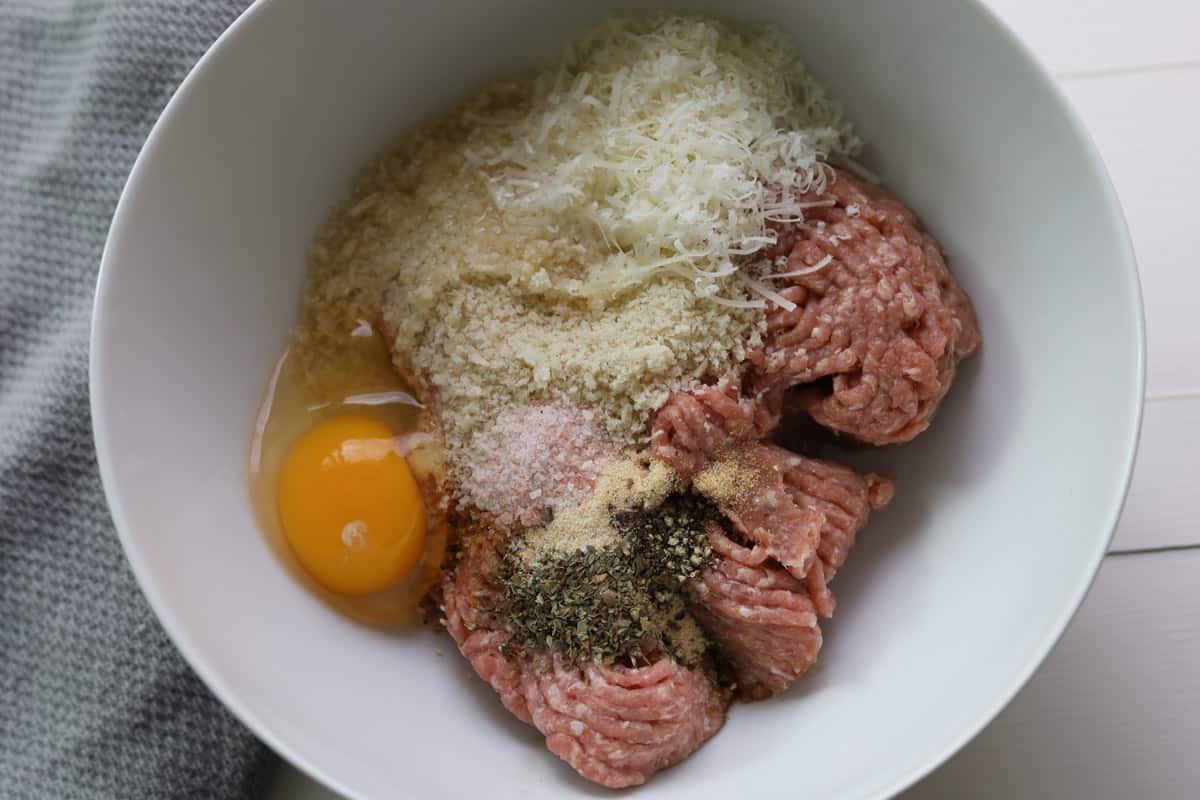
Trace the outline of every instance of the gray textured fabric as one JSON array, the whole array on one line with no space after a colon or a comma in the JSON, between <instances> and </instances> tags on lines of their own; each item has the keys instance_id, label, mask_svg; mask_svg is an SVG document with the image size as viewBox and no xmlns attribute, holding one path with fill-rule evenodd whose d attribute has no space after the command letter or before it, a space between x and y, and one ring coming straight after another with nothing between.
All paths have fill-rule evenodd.
<instances>
[{"instance_id":1,"label":"gray textured fabric","mask_svg":"<svg viewBox=\"0 0 1200 800\"><path fill-rule=\"evenodd\" d=\"M204 688L167 639L136 585L119 547L102 494L93 452L87 393L87 355L91 300L104 239L121 188L148 130L188 69L245 5L241 0L110 3L0 0L0 798L215 798L256 796L268 778L274 759Z\"/></svg>"}]
</instances>

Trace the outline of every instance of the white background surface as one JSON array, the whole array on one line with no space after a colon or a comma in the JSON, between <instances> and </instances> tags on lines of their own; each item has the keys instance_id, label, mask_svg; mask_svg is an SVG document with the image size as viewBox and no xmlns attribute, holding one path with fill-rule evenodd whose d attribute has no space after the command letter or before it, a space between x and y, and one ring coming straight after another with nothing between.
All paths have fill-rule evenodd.
<instances>
[{"instance_id":1,"label":"white background surface","mask_svg":"<svg viewBox=\"0 0 1200 800\"><path fill-rule=\"evenodd\" d=\"M1109 555L1084 606L1037 675L990 727L942 768L904 795L905 800L1047 798L1102 800L1194 798L1200 793L1200 528L1193 514L1200 435L1200 268L1200 199L1200 3L1196 0L1143 0L1139 4L1102 0L986 0L1055 75L1088 126L1107 164L1125 210L1139 259L1148 323L1148 395L1141 448L1131 494ZM286 766L270 794L271 800L339 800L336 796ZM1030 175L1031 192L1037 190L1037 175Z\"/></svg>"}]
</instances>

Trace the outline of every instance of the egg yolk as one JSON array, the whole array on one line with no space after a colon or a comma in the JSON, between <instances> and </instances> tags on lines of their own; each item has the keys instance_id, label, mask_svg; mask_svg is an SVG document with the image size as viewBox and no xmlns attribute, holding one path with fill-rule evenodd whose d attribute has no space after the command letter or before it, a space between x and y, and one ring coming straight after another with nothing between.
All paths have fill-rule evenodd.
<instances>
[{"instance_id":1,"label":"egg yolk","mask_svg":"<svg viewBox=\"0 0 1200 800\"><path fill-rule=\"evenodd\" d=\"M418 487L405 459L397 449L394 432L384 423L362 416L344 416L322 422L303 435L290 450L280 475L279 503L282 525L290 545L305 569L325 588L341 594L366 594L386 588L407 574L417 563L424 545L426 518Z\"/></svg>"}]
</instances>

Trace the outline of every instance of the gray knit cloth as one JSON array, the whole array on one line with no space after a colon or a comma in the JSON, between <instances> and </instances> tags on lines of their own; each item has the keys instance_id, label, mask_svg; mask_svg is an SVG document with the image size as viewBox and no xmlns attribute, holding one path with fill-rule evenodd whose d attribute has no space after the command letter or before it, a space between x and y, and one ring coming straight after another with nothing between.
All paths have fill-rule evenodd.
<instances>
[{"instance_id":1,"label":"gray knit cloth","mask_svg":"<svg viewBox=\"0 0 1200 800\"><path fill-rule=\"evenodd\" d=\"M155 119L191 66L246 5L245 0L138 2L0 1L0 798L235 798L261 795L274 762L268 751L213 698L170 643L133 579L116 537L98 479L89 418L87 359L92 297L104 240L121 188Z\"/></svg>"}]
</instances>

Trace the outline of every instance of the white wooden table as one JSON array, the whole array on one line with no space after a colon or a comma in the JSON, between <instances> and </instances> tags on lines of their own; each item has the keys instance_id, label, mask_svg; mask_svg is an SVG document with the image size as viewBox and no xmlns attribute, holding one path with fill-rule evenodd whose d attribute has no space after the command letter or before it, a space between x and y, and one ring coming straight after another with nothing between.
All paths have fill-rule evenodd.
<instances>
[{"instance_id":1,"label":"white wooden table","mask_svg":"<svg viewBox=\"0 0 1200 800\"><path fill-rule=\"evenodd\" d=\"M1081 113L1107 163L1127 215L1140 265L1149 335L1147 398L1142 442L1131 494L1109 555L1086 602L1042 668L1008 708L964 750L904 796L906 800L1048 798L1086 798L1090 800L1170 800L1200 797L1200 525L1194 516L1200 436L1200 0L986 0L1058 77L1069 99ZM335 795L286 766L269 794L272 800L339 800Z\"/></svg>"}]
</instances>

